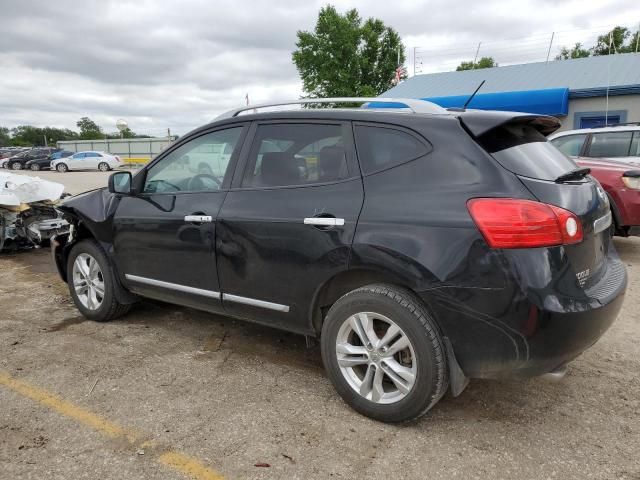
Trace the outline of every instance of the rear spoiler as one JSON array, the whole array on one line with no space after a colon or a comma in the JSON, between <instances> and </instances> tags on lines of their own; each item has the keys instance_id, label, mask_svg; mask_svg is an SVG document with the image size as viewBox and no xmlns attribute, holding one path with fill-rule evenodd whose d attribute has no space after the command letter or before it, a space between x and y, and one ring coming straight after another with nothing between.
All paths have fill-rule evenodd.
<instances>
[{"instance_id":1,"label":"rear spoiler","mask_svg":"<svg viewBox=\"0 0 640 480\"><path fill-rule=\"evenodd\" d=\"M555 131L561 126L559 120L555 117L551 116L511 112L491 111L468 110L458 114L459 118L463 124L475 137L479 137L496 128L510 124L517 124L524 123L535 128L542 135L547 136Z\"/></svg>"}]
</instances>

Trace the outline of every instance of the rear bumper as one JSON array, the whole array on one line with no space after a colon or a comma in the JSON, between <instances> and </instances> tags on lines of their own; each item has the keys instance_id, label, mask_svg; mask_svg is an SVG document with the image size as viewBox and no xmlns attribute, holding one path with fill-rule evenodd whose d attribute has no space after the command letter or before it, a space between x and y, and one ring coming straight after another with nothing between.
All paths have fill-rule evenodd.
<instances>
[{"instance_id":1,"label":"rear bumper","mask_svg":"<svg viewBox=\"0 0 640 480\"><path fill-rule=\"evenodd\" d=\"M627 274L623 264L614 252L607 259L607 270L596 284L573 297L559 296L554 286L558 279L551 276L543 289L525 275L510 275L504 288L468 288L448 291L446 296L440 293L435 298L430 292L424 297L434 310L444 334L450 339L457 360L467 378L532 377L555 371L577 357L601 338L616 318L622 306L627 284ZM541 271L543 276L549 273L546 269L552 265L530 264L527 268L531 277ZM567 275L566 271L557 276Z\"/></svg>"}]
</instances>

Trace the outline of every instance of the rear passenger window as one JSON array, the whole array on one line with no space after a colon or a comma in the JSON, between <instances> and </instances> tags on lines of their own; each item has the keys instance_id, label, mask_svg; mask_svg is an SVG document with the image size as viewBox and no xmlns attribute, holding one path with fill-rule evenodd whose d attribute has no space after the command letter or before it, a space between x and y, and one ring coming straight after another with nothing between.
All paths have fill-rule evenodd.
<instances>
[{"instance_id":1,"label":"rear passenger window","mask_svg":"<svg viewBox=\"0 0 640 480\"><path fill-rule=\"evenodd\" d=\"M581 134L577 135L568 135L557 138L551 140L551 144L553 145L563 153L568 156L579 156L584 142L587 136L586 134Z\"/></svg>"},{"instance_id":2,"label":"rear passenger window","mask_svg":"<svg viewBox=\"0 0 640 480\"><path fill-rule=\"evenodd\" d=\"M636 131L633 135L633 138L630 152L629 156L636 156L640 157L640 131Z\"/></svg>"},{"instance_id":3,"label":"rear passenger window","mask_svg":"<svg viewBox=\"0 0 640 480\"><path fill-rule=\"evenodd\" d=\"M429 147L412 135L406 132L392 128L356 125L355 130L356 145L360 164L364 174L368 174L380 170L388 168L410 161L426 154L430 151Z\"/></svg>"},{"instance_id":4,"label":"rear passenger window","mask_svg":"<svg viewBox=\"0 0 640 480\"><path fill-rule=\"evenodd\" d=\"M262 187L297 186L337 181L349 177L346 152L341 125L305 124L266 124L258 126L250 154L241 187Z\"/></svg>"},{"instance_id":5,"label":"rear passenger window","mask_svg":"<svg viewBox=\"0 0 640 480\"><path fill-rule=\"evenodd\" d=\"M593 133L591 142L587 156L592 157L621 157L628 156L631 144L632 136L632 131L627 131L625 132L615 132Z\"/></svg>"}]
</instances>

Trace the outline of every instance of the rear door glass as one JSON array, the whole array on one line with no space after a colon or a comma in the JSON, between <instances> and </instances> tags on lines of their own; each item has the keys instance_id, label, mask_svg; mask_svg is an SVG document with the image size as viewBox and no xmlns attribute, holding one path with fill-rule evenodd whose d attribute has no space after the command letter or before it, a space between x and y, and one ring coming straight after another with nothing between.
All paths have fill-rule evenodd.
<instances>
[{"instance_id":1,"label":"rear door glass","mask_svg":"<svg viewBox=\"0 0 640 480\"><path fill-rule=\"evenodd\" d=\"M610 132L596 133L592 134L592 137L588 151L586 156L593 157L624 157L629 155L632 138L632 131L624 131L622 132Z\"/></svg>"}]
</instances>

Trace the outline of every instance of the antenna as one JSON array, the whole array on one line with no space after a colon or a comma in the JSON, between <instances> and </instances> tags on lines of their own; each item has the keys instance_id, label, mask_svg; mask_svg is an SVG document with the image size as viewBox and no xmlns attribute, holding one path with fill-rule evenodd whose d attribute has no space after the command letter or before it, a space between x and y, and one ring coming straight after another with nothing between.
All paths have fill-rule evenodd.
<instances>
[{"instance_id":1,"label":"antenna","mask_svg":"<svg viewBox=\"0 0 640 480\"><path fill-rule=\"evenodd\" d=\"M470 103L477 93L481 88L484 84L486 80L483 80L475 90L465 103L462 108L463 110L467 108L467 107Z\"/></svg>"}]
</instances>

